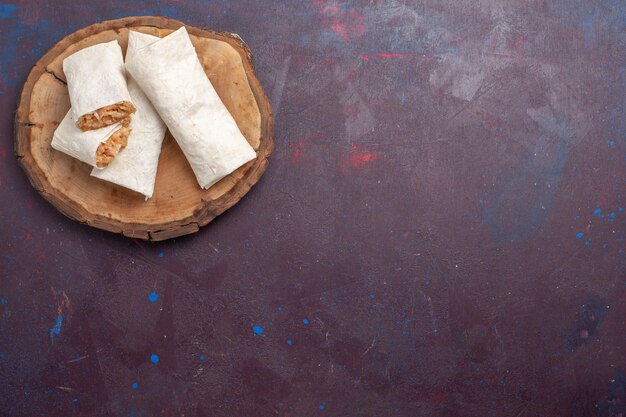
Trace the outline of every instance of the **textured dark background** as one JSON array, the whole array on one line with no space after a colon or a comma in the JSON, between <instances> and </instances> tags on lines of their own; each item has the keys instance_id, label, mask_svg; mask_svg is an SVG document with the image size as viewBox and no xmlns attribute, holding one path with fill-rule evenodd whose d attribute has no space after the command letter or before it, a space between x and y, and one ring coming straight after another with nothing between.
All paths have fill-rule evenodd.
<instances>
[{"instance_id":1,"label":"textured dark background","mask_svg":"<svg viewBox=\"0 0 626 417\"><path fill-rule=\"evenodd\" d=\"M354 416L569 417L626 415L626 264L624 260L625 100L625 4L620 0L606 0L240 1L103 1L87 4L66 0L0 2L0 416ZM94 22L132 15L165 15L199 26L240 33L254 53L258 77L271 100L276 118L276 149L264 178L240 203L197 234L158 244L144 243L83 226L65 218L34 191L12 154L12 118L18 94L31 66L61 37Z\"/></svg>"}]
</instances>

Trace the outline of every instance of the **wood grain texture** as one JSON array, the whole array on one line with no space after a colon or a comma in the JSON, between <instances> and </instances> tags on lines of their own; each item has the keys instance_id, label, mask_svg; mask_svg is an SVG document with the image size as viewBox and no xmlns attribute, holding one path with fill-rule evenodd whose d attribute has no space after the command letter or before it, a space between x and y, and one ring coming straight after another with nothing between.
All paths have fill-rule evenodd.
<instances>
[{"instance_id":1,"label":"wood grain texture","mask_svg":"<svg viewBox=\"0 0 626 417\"><path fill-rule=\"evenodd\" d=\"M25 82L18 104L15 120L15 153L34 188L60 211L70 218L88 225L130 237L158 241L196 232L220 214L238 202L262 176L273 148L272 134L273 124L270 104L254 74L250 50L238 35L216 32L186 25L192 41L207 75L246 138L257 152L257 158L234 172L207 190L200 189L192 171L182 152L168 131L164 141L159 163L154 195L147 203L140 194L90 176L91 167L51 148L50 144L54 131L70 107L69 97L62 69L63 59L79 50L92 45L117 39L125 53L129 29L163 37L185 24L179 21L163 17L129 17L95 24L75 32L62 39L36 63Z\"/></svg>"}]
</instances>

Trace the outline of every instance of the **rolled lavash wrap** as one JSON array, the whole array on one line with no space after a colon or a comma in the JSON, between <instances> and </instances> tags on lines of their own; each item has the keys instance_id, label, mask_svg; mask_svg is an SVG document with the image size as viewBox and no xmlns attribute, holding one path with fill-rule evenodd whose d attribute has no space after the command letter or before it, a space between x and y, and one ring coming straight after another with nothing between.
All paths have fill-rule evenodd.
<instances>
[{"instance_id":1,"label":"rolled lavash wrap","mask_svg":"<svg viewBox=\"0 0 626 417\"><path fill-rule=\"evenodd\" d=\"M97 129L120 122L135 112L127 87L126 75L121 48L115 39L114 41L102 43L85 48L64 59L63 64L63 70L66 77L73 114L73 118L79 128L83 131Z\"/></svg>"},{"instance_id":2,"label":"rolled lavash wrap","mask_svg":"<svg viewBox=\"0 0 626 417\"><path fill-rule=\"evenodd\" d=\"M208 188L244 164L255 158L256 154L239 129L234 119L222 102L203 69L185 27L182 27L166 37L160 38L133 31L129 32L129 47L126 58L126 68L150 100L176 140L189 162L199 184L203 188Z\"/></svg>"},{"instance_id":3,"label":"rolled lavash wrap","mask_svg":"<svg viewBox=\"0 0 626 417\"><path fill-rule=\"evenodd\" d=\"M128 88L132 101L137 108L132 120L132 131L129 136L127 148L113 159L107 168L101 169L93 169L91 175L100 179L108 181L135 191L144 195L146 200L152 196L154 189L161 146L165 135L166 127L154 108L132 77L128 76Z\"/></svg>"},{"instance_id":4,"label":"rolled lavash wrap","mask_svg":"<svg viewBox=\"0 0 626 417\"><path fill-rule=\"evenodd\" d=\"M54 149L65 153L79 160L97 168L102 168L108 165L116 154L123 150L126 145L128 136L130 132L130 128L128 127L129 119L125 119L121 122L98 129L83 132L77 126L74 117L74 112L70 109L53 134L51 145Z\"/></svg>"}]
</instances>

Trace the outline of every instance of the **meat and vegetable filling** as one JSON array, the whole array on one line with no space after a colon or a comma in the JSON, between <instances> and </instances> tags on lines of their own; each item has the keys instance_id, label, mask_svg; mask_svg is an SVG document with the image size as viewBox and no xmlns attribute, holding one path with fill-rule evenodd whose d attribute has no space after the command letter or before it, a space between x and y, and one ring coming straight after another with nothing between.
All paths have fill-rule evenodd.
<instances>
[{"instance_id":1,"label":"meat and vegetable filling","mask_svg":"<svg viewBox=\"0 0 626 417\"><path fill-rule=\"evenodd\" d=\"M111 135L105 142L101 143L96 152L96 166L99 168L103 168L109 165L113 158L126 147L129 135L131 131L130 127L130 118L127 118L121 121L122 126Z\"/></svg>"},{"instance_id":2,"label":"meat and vegetable filling","mask_svg":"<svg viewBox=\"0 0 626 417\"><path fill-rule=\"evenodd\" d=\"M135 107L128 101L123 101L99 109L92 113L83 115L77 120L77 125L82 131L93 130L97 129L117 123L127 118L136 111Z\"/></svg>"}]
</instances>

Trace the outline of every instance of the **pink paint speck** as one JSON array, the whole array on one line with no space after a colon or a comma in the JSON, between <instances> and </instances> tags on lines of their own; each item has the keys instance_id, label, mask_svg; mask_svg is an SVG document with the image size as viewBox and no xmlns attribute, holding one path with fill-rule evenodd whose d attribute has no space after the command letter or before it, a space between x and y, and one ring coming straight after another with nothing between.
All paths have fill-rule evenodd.
<instances>
[{"instance_id":1,"label":"pink paint speck","mask_svg":"<svg viewBox=\"0 0 626 417\"><path fill-rule=\"evenodd\" d=\"M379 157L376 153L364 152L362 153L355 153L351 154L348 160L349 166L356 168L362 168L370 163L379 159Z\"/></svg>"},{"instance_id":2,"label":"pink paint speck","mask_svg":"<svg viewBox=\"0 0 626 417\"><path fill-rule=\"evenodd\" d=\"M304 146L304 142L302 141L300 141L293 155L292 163L298 163L299 159L301 155L302 150Z\"/></svg>"},{"instance_id":3,"label":"pink paint speck","mask_svg":"<svg viewBox=\"0 0 626 417\"><path fill-rule=\"evenodd\" d=\"M523 47L527 38L526 36L522 35L520 35L514 40L513 47L516 49Z\"/></svg>"},{"instance_id":4,"label":"pink paint speck","mask_svg":"<svg viewBox=\"0 0 626 417\"><path fill-rule=\"evenodd\" d=\"M330 24L330 28L337 34L346 42L348 42L349 38L348 28L343 23L339 22L333 22Z\"/></svg>"},{"instance_id":5,"label":"pink paint speck","mask_svg":"<svg viewBox=\"0 0 626 417\"><path fill-rule=\"evenodd\" d=\"M378 52L371 55L361 54L357 55L357 59L358 58L365 61L375 60L394 59L412 57L421 57L428 58L428 55L423 53L394 53L382 52Z\"/></svg>"},{"instance_id":6,"label":"pink paint speck","mask_svg":"<svg viewBox=\"0 0 626 417\"><path fill-rule=\"evenodd\" d=\"M294 153L293 158L293 162L296 164L301 154L301 149L299 146Z\"/></svg>"},{"instance_id":7,"label":"pink paint speck","mask_svg":"<svg viewBox=\"0 0 626 417\"><path fill-rule=\"evenodd\" d=\"M335 15L339 13L340 9L336 6L331 6L325 5L322 12L323 13L327 15Z\"/></svg>"},{"instance_id":8,"label":"pink paint speck","mask_svg":"<svg viewBox=\"0 0 626 417\"><path fill-rule=\"evenodd\" d=\"M343 10L332 2L323 0L314 0L312 4L318 10L318 14L322 17L322 23L340 37L346 43L353 39L360 37L365 34L367 28L364 15L358 11L354 10Z\"/></svg>"},{"instance_id":9,"label":"pink paint speck","mask_svg":"<svg viewBox=\"0 0 626 417\"><path fill-rule=\"evenodd\" d=\"M351 146L351 151L349 155L345 158L341 164L342 171L343 170L358 168L363 168L376 161L380 159L380 154L376 152L371 152L363 149L358 145L352 141Z\"/></svg>"},{"instance_id":10,"label":"pink paint speck","mask_svg":"<svg viewBox=\"0 0 626 417\"><path fill-rule=\"evenodd\" d=\"M403 53L378 53L377 55L382 58L398 58L411 56L415 56L415 54Z\"/></svg>"}]
</instances>

